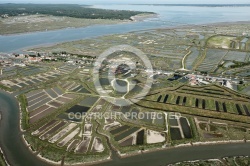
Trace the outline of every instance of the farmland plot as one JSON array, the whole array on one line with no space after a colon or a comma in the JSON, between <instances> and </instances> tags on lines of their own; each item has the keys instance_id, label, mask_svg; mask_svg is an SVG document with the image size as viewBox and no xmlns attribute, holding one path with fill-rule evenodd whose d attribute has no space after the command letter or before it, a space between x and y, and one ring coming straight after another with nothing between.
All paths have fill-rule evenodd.
<instances>
[{"instance_id":1,"label":"farmland plot","mask_svg":"<svg viewBox=\"0 0 250 166\"><path fill-rule=\"evenodd\" d=\"M31 117L29 121L30 123L34 123L47 116L55 111L56 109L52 107L49 108L45 110L40 113L36 114L35 116Z\"/></svg>"},{"instance_id":2,"label":"farmland plot","mask_svg":"<svg viewBox=\"0 0 250 166\"><path fill-rule=\"evenodd\" d=\"M58 133L52 137L49 141L49 142L54 143L56 142L65 135L71 130L77 126L77 124L73 123L70 124L66 127L63 129Z\"/></svg>"},{"instance_id":3,"label":"farmland plot","mask_svg":"<svg viewBox=\"0 0 250 166\"><path fill-rule=\"evenodd\" d=\"M63 91L62 91L57 87L53 88L44 90L37 90L27 93L26 95L28 103L28 108L27 108L30 113L29 112L30 121L28 122L33 123L34 123L48 115L53 113L53 112L57 110L55 109L61 107L64 103L68 103L69 102L74 98L76 97L76 95L70 94L63 94ZM58 94L61 94L59 97ZM56 90L57 92L57 93L55 92Z\"/></svg>"},{"instance_id":4,"label":"farmland plot","mask_svg":"<svg viewBox=\"0 0 250 166\"><path fill-rule=\"evenodd\" d=\"M144 144L144 140L145 130L144 129L142 130L137 133L136 134L136 145L143 145Z\"/></svg>"},{"instance_id":5,"label":"farmland plot","mask_svg":"<svg viewBox=\"0 0 250 166\"><path fill-rule=\"evenodd\" d=\"M61 96L72 99L76 97L76 95L72 94L65 94Z\"/></svg>"},{"instance_id":6,"label":"farmland plot","mask_svg":"<svg viewBox=\"0 0 250 166\"><path fill-rule=\"evenodd\" d=\"M101 139L97 137L95 137L92 145L92 150L90 151L95 152L103 152L104 151L104 147Z\"/></svg>"},{"instance_id":7,"label":"farmland plot","mask_svg":"<svg viewBox=\"0 0 250 166\"><path fill-rule=\"evenodd\" d=\"M71 101L72 100L67 98L61 97L60 97L55 100L63 103L67 103Z\"/></svg>"},{"instance_id":8,"label":"farmland plot","mask_svg":"<svg viewBox=\"0 0 250 166\"><path fill-rule=\"evenodd\" d=\"M0 78L3 77L13 76L17 74L16 67L6 67L2 69L2 75L0 75Z\"/></svg>"},{"instance_id":9,"label":"farmland plot","mask_svg":"<svg viewBox=\"0 0 250 166\"><path fill-rule=\"evenodd\" d=\"M57 95L62 95L64 93L60 88L56 87L51 89L53 90L53 91L57 93Z\"/></svg>"},{"instance_id":10,"label":"farmland plot","mask_svg":"<svg viewBox=\"0 0 250 166\"><path fill-rule=\"evenodd\" d=\"M192 135L190 126L187 119L183 117L181 117L180 120L180 122L185 139L186 138L192 138Z\"/></svg>"},{"instance_id":11,"label":"farmland plot","mask_svg":"<svg viewBox=\"0 0 250 166\"><path fill-rule=\"evenodd\" d=\"M163 133L151 130L147 130L147 143L151 144L156 143L164 142L165 140L165 134Z\"/></svg>"},{"instance_id":12,"label":"farmland plot","mask_svg":"<svg viewBox=\"0 0 250 166\"><path fill-rule=\"evenodd\" d=\"M178 126L179 124L176 118L169 118L169 122L170 126Z\"/></svg>"},{"instance_id":13,"label":"farmland plot","mask_svg":"<svg viewBox=\"0 0 250 166\"><path fill-rule=\"evenodd\" d=\"M164 114L156 114L159 116L155 116L155 119L153 121L154 124L157 125L163 126L165 122L165 118Z\"/></svg>"},{"instance_id":14,"label":"farmland plot","mask_svg":"<svg viewBox=\"0 0 250 166\"><path fill-rule=\"evenodd\" d=\"M28 104L29 106L34 105L34 104L39 102L40 101L45 99L46 97L47 99L47 95L46 94L42 94L42 95L38 97L33 99L34 100L28 100Z\"/></svg>"},{"instance_id":15,"label":"farmland plot","mask_svg":"<svg viewBox=\"0 0 250 166\"><path fill-rule=\"evenodd\" d=\"M1 80L1 84L5 85L5 86L13 88L11 87L13 86L17 86L18 89L20 86L18 86L14 83L10 81L12 80Z\"/></svg>"},{"instance_id":16,"label":"farmland plot","mask_svg":"<svg viewBox=\"0 0 250 166\"><path fill-rule=\"evenodd\" d=\"M41 82L41 80L35 79L34 78L31 80L37 84Z\"/></svg>"},{"instance_id":17,"label":"farmland plot","mask_svg":"<svg viewBox=\"0 0 250 166\"><path fill-rule=\"evenodd\" d=\"M198 57L200 53L199 52L197 48L195 47L191 47L190 49L191 53L189 54L185 60L185 68L189 70L192 70L193 68L194 63L195 61Z\"/></svg>"},{"instance_id":18,"label":"farmland plot","mask_svg":"<svg viewBox=\"0 0 250 166\"><path fill-rule=\"evenodd\" d=\"M227 52L226 50L212 49L207 49L206 54L206 56L202 63L201 63L197 69L197 70L206 72L213 71L216 69L220 61L223 59Z\"/></svg>"},{"instance_id":19,"label":"farmland plot","mask_svg":"<svg viewBox=\"0 0 250 166\"><path fill-rule=\"evenodd\" d=\"M88 149L90 143L91 137L92 136L84 136L82 142L76 147L75 152L78 153L86 153Z\"/></svg>"},{"instance_id":20,"label":"farmland plot","mask_svg":"<svg viewBox=\"0 0 250 166\"><path fill-rule=\"evenodd\" d=\"M99 98L100 97L94 97L90 96L89 98L89 96L85 98L79 103L79 105L86 106L90 107L94 105Z\"/></svg>"},{"instance_id":21,"label":"farmland plot","mask_svg":"<svg viewBox=\"0 0 250 166\"><path fill-rule=\"evenodd\" d=\"M115 141L120 141L134 133L139 131L141 129L138 127L134 127L130 129L122 133L121 133L114 137Z\"/></svg>"},{"instance_id":22,"label":"farmland plot","mask_svg":"<svg viewBox=\"0 0 250 166\"><path fill-rule=\"evenodd\" d=\"M61 67L58 69L61 73L66 74L73 72L77 67L76 65L66 64L68 65L65 65Z\"/></svg>"},{"instance_id":23,"label":"farmland plot","mask_svg":"<svg viewBox=\"0 0 250 166\"><path fill-rule=\"evenodd\" d=\"M80 140L76 139L74 140L68 145L67 150L67 151L71 151L75 149L78 145L80 142Z\"/></svg>"},{"instance_id":24,"label":"farmland plot","mask_svg":"<svg viewBox=\"0 0 250 166\"><path fill-rule=\"evenodd\" d=\"M212 37L208 40L207 45L210 47L219 48L223 48L227 49L231 47L230 46L231 41L235 39L235 37L225 36L218 36L220 35Z\"/></svg>"},{"instance_id":25,"label":"farmland plot","mask_svg":"<svg viewBox=\"0 0 250 166\"><path fill-rule=\"evenodd\" d=\"M48 109L49 108L51 108L49 106L45 105L42 106L35 110L29 113L29 116L32 117Z\"/></svg>"},{"instance_id":26,"label":"farmland plot","mask_svg":"<svg viewBox=\"0 0 250 166\"><path fill-rule=\"evenodd\" d=\"M123 132L128 129L130 128L130 126L124 125L125 126L121 126L117 128L110 131L111 134L114 135L118 134L119 133Z\"/></svg>"},{"instance_id":27,"label":"farmland plot","mask_svg":"<svg viewBox=\"0 0 250 166\"><path fill-rule=\"evenodd\" d=\"M182 63L182 59L170 59L169 68L169 69L173 69L171 70L175 69L174 70L177 69L181 68Z\"/></svg>"},{"instance_id":28,"label":"farmland plot","mask_svg":"<svg viewBox=\"0 0 250 166\"><path fill-rule=\"evenodd\" d=\"M224 60L233 61L241 62L245 62L247 55L247 53L245 52L233 51L229 51L225 57L224 56Z\"/></svg>"},{"instance_id":29,"label":"farmland plot","mask_svg":"<svg viewBox=\"0 0 250 166\"><path fill-rule=\"evenodd\" d=\"M55 101L53 101L47 104L53 107L58 108L62 106L63 104L60 103Z\"/></svg>"},{"instance_id":30,"label":"farmland plot","mask_svg":"<svg viewBox=\"0 0 250 166\"><path fill-rule=\"evenodd\" d=\"M78 115L74 116L70 116L69 114L65 113L61 113L61 114L56 117L63 120L65 120L75 122L80 122L82 121L81 117L80 119Z\"/></svg>"},{"instance_id":31,"label":"farmland plot","mask_svg":"<svg viewBox=\"0 0 250 166\"><path fill-rule=\"evenodd\" d=\"M29 80L25 82L26 84L31 85L32 85L36 83L30 80Z\"/></svg>"},{"instance_id":32,"label":"farmland plot","mask_svg":"<svg viewBox=\"0 0 250 166\"><path fill-rule=\"evenodd\" d=\"M129 146L134 145L134 138L132 137L130 137L128 138L119 144L120 146L124 147L125 146Z\"/></svg>"},{"instance_id":33,"label":"farmland plot","mask_svg":"<svg viewBox=\"0 0 250 166\"><path fill-rule=\"evenodd\" d=\"M142 121L149 124L153 124L152 123L154 119L153 114L149 114L146 112L141 112L138 114L138 118Z\"/></svg>"},{"instance_id":34,"label":"farmland plot","mask_svg":"<svg viewBox=\"0 0 250 166\"><path fill-rule=\"evenodd\" d=\"M51 99L47 97L47 98L44 99L37 103L33 105L28 107L28 109L29 111L34 110L44 105L50 101L51 101Z\"/></svg>"},{"instance_id":35,"label":"farmland plot","mask_svg":"<svg viewBox=\"0 0 250 166\"><path fill-rule=\"evenodd\" d=\"M52 134L56 132L65 125L68 124L66 122L62 121L61 122L57 124L51 128L49 129L39 137L41 140L44 140L49 138Z\"/></svg>"},{"instance_id":36,"label":"farmland plot","mask_svg":"<svg viewBox=\"0 0 250 166\"><path fill-rule=\"evenodd\" d=\"M19 90L17 89L28 87L26 86L31 86L37 84L41 84L39 83L45 82L49 80L57 78L59 76L55 73L54 73L48 72L50 73L41 74L35 75L37 76L32 76L20 78L9 80L5 80L1 81L4 85L9 87L14 91ZM29 74L27 75L34 74L32 71L27 73ZM24 75L26 75L25 73Z\"/></svg>"},{"instance_id":37,"label":"farmland plot","mask_svg":"<svg viewBox=\"0 0 250 166\"><path fill-rule=\"evenodd\" d=\"M124 115L125 114L130 111L131 107L129 106L125 106L123 107L122 107L121 111Z\"/></svg>"},{"instance_id":38,"label":"farmland plot","mask_svg":"<svg viewBox=\"0 0 250 166\"><path fill-rule=\"evenodd\" d=\"M38 129L36 131L32 132L32 135L39 135L45 131L46 129L50 128L58 123L58 121L57 120L53 120L51 121Z\"/></svg>"},{"instance_id":39,"label":"farmland plot","mask_svg":"<svg viewBox=\"0 0 250 166\"><path fill-rule=\"evenodd\" d=\"M57 144L57 145L61 147L64 146L72 139L79 133L80 129L81 128L78 128L76 129L68 135L62 140Z\"/></svg>"},{"instance_id":40,"label":"farmland plot","mask_svg":"<svg viewBox=\"0 0 250 166\"><path fill-rule=\"evenodd\" d=\"M59 96L51 89L46 89L45 91L51 98L55 98Z\"/></svg>"},{"instance_id":41,"label":"farmland plot","mask_svg":"<svg viewBox=\"0 0 250 166\"><path fill-rule=\"evenodd\" d=\"M81 114L86 112L91 108L87 107L78 105L76 105L72 107L65 112L69 113L73 113L76 114L77 113L81 113Z\"/></svg>"},{"instance_id":42,"label":"farmland plot","mask_svg":"<svg viewBox=\"0 0 250 166\"><path fill-rule=\"evenodd\" d=\"M67 90L68 89L70 88L72 84L75 84L75 82L67 81L65 82L60 82L60 84L62 88Z\"/></svg>"},{"instance_id":43,"label":"farmland plot","mask_svg":"<svg viewBox=\"0 0 250 166\"><path fill-rule=\"evenodd\" d=\"M84 134L91 134L92 132L92 124L85 124L84 127Z\"/></svg>"},{"instance_id":44,"label":"farmland plot","mask_svg":"<svg viewBox=\"0 0 250 166\"><path fill-rule=\"evenodd\" d=\"M79 85L70 89L67 90L78 93L91 93L81 85Z\"/></svg>"},{"instance_id":45,"label":"farmland plot","mask_svg":"<svg viewBox=\"0 0 250 166\"><path fill-rule=\"evenodd\" d=\"M181 140L182 138L181 133L179 128L175 128L171 127L170 129L171 139L174 140Z\"/></svg>"},{"instance_id":46,"label":"farmland plot","mask_svg":"<svg viewBox=\"0 0 250 166\"><path fill-rule=\"evenodd\" d=\"M34 94L31 92L26 95L28 102L33 100L41 96L46 95L42 90L41 90L34 92Z\"/></svg>"},{"instance_id":47,"label":"farmland plot","mask_svg":"<svg viewBox=\"0 0 250 166\"><path fill-rule=\"evenodd\" d=\"M26 97L29 98L33 96L42 92L42 90L36 90L32 91L26 94Z\"/></svg>"},{"instance_id":48,"label":"farmland plot","mask_svg":"<svg viewBox=\"0 0 250 166\"><path fill-rule=\"evenodd\" d=\"M18 73L24 76L34 75L42 72L46 71L46 68L43 68L35 66L28 66L24 67L18 67L17 70L18 68Z\"/></svg>"}]
</instances>

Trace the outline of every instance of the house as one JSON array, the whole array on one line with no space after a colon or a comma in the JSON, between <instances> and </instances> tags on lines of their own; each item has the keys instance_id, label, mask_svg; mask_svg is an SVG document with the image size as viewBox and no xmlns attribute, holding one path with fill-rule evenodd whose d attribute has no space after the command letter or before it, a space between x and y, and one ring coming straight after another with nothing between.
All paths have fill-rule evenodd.
<instances>
[{"instance_id":1,"label":"house","mask_svg":"<svg viewBox=\"0 0 250 166\"><path fill-rule=\"evenodd\" d=\"M28 57L28 62L32 63L39 62L42 60L40 57Z\"/></svg>"}]
</instances>

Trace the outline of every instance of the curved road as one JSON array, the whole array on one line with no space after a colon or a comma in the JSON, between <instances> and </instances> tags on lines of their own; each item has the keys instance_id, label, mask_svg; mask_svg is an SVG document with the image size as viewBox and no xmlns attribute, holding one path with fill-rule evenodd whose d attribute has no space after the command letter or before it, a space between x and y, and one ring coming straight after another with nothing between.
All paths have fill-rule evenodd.
<instances>
[{"instance_id":1,"label":"curved road","mask_svg":"<svg viewBox=\"0 0 250 166\"><path fill-rule=\"evenodd\" d=\"M147 153L122 159L114 157L113 161L102 163L97 165L104 166L128 166L126 165L135 166L141 165L146 166L162 166L167 164L172 163L189 160L208 159L215 158L219 158L228 156L249 155L250 157L250 143L236 143L232 144L210 145L187 147L173 148L171 149ZM37 166L45 166L50 164L44 162L40 160L30 152L22 140L21 133L19 126L19 109L18 104L15 98L7 93L0 90L0 111L2 114L2 119L0 122L0 144L10 164L16 166L32 165Z\"/></svg>"}]
</instances>

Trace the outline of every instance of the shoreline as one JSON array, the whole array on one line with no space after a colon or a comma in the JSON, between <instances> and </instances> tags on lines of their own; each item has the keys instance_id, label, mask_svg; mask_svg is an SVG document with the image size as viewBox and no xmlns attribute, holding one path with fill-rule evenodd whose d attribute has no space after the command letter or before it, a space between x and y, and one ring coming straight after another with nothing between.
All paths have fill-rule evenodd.
<instances>
[{"instance_id":1,"label":"shoreline","mask_svg":"<svg viewBox=\"0 0 250 166\"><path fill-rule=\"evenodd\" d=\"M80 41L82 40L95 39L99 37L103 37L113 35L123 34L132 33L140 32L144 31L161 30L166 29L170 30L174 30L180 28L189 28L202 27L207 26L205 27L214 26L224 26L228 25L243 24L250 24L250 19L249 21L245 21L227 22L218 22L205 24L203 23L199 24L195 24L191 25L192 24L183 25L179 25L171 27L168 27L152 28L140 30L134 30L127 32L122 33L118 33L102 35L91 37L86 38L78 40L70 40L66 41L42 44L31 46L25 47L20 50L15 50L11 52L17 51L28 52L37 52L31 50L34 49L44 47L49 47L54 46L58 44L74 42ZM137 21L133 21L134 23ZM120 24L122 24L121 22ZM104 24L103 26L105 26Z\"/></svg>"},{"instance_id":2,"label":"shoreline","mask_svg":"<svg viewBox=\"0 0 250 166\"><path fill-rule=\"evenodd\" d=\"M24 32L18 33L2 34L0 34L0 38L2 36L9 36L22 35L26 35L34 33L36 33L51 32L61 30L71 29L86 28L94 26L99 26L112 25L125 24L129 23L133 23L134 21L125 20L121 20L121 22L110 24L95 24L79 27L69 27L54 29L49 30L45 31L44 30L38 31L40 30L36 31Z\"/></svg>"},{"instance_id":3,"label":"shoreline","mask_svg":"<svg viewBox=\"0 0 250 166\"><path fill-rule=\"evenodd\" d=\"M107 23L95 24L83 26L76 27L78 26L72 27L66 27L44 30L38 30L27 32L8 33L4 34L0 34L0 38L2 36L8 36L23 35L35 33L50 32L61 30L72 29L82 28L86 28L94 26L98 26L113 25L125 24L130 23L141 22L147 19L154 18L158 17L158 14L154 13L156 14L140 14L133 16L129 17L133 20L125 19L127 20L120 20L118 19L114 20L118 22L114 23ZM112 19L103 19L105 22L105 20L108 21L112 20L113 21Z\"/></svg>"},{"instance_id":4,"label":"shoreline","mask_svg":"<svg viewBox=\"0 0 250 166\"><path fill-rule=\"evenodd\" d=\"M159 151L163 151L172 149L176 149L186 147L198 146L211 145L215 145L230 144L245 143L249 143L250 141L250 140L246 140L246 142L244 142L244 140L221 140L217 141L213 141L197 142L193 142L192 145L189 143L180 144L172 146L159 148L145 150L143 151L139 150L138 152L133 152L129 154L123 153L118 153L120 158L128 158L134 156L140 155L146 153L151 153Z\"/></svg>"},{"instance_id":5,"label":"shoreline","mask_svg":"<svg viewBox=\"0 0 250 166\"><path fill-rule=\"evenodd\" d=\"M196 142L192 144L194 145L188 144L182 144L170 147L162 148L158 148L149 150L134 152L130 154L122 153L118 153L120 159L124 159L127 158L144 154L148 153L148 154L160 151L166 151L172 149L176 149L185 147L186 148L193 146L197 146L212 145L232 144L243 143L243 141L241 140L230 140L228 141L214 141L200 142ZM72 164L66 163L63 165L67 166L71 165L78 166L84 165L88 166L105 163L111 161L111 162L113 161L112 158L108 157L107 159L99 160L90 162L76 163ZM43 157L39 154L37 156L39 159L51 164L59 164L62 162L56 162ZM186 162L191 162L191 160L186 160ZM33 153L35 151L33 151L29 148ZM250 141L249 139L248 141Z\"/></svg>"},{"instance_id":6,"label":"shoreline","mask_svg":"<svg viewBox=\"0 0 250 166\"><path fill-rule=\"evenodd\" d=\"M58 28L45 31L47 30L41 30L26 32L12 33L4 34L0 34L0 38L1 36L5 37L3 36L9 36L24 35L28 35L33 33L37 33L50 32L61 30L72 29L83 28L87 28L93 26L98 26L113 25L121 24L132 23L133 21L128 22L130 21L128 20L121 20L121 22L119 22L111 24L95 24L84 26L74 27L70 27Z\"/></svg>"},{"instance_id":7,"label":"shoreline","mask_svg":"<svg viewBox=\"0 0 250 166\"><path fill-rule=\"evenodd\" d=\"M0 148L0 156L1 154L4 161L7 166L11 166L10 165L8 162L6 157L5 156L3 151L1 147Z\"/></svg>"},{"instance_id":8,"label":"shoreline","mask_svg":"<svg viewBox=\"0 0 250 166\"><path fill-rule=\"evenodd\" d=\"M250 24L250 20L248 21L221 22L207 23L194 24L190 24L171 26L167 26L156 28L147 28L139 30L133 30L125 32L108 34L103 34L95 36L92 36L80 39L76 39L66 40L54 42L39 44L32 45L28 46L25 46L21 48L15 49L8 51L2 51L0 52L11 54L9 53L18 52L26 53L34 49L44 47L48 47L53 46L58 44L67 43L84 40L90 39L94 39L99 37L106 36L131 33L147 31L158 30L166 29L167 30L172 30L180 28L197 28L201 27L218 26L223 26L239 24ZM11 34L6 36L19 36L31 34L42 33L46 33L46 31L39 31L37 32L31 32L19 34ZM93 27L98 26L96 27L101 27L110 26L111 24L107 25L103 24L98 24L100 25L94 25L86 27L83 28ZM131 23L132 25L137 22L136 21L133 21L129 22L120 23L116 24L112 24L113 25L129 24ZM47 31L48 32L54 32L62 30L68 30L64 28L64 29L55 30ZM0 37L7 37L4 35L0 35ZM78 27L73 29L83 29Z\"/></svg>"},{"instance_id":9,"label":"shoreline","mask_svg":"<svg viewBox=\"0 0 250 166\"><path fill-rule=\"evenodd\" d=\"M156 14L140 14L133 16L130 17L130 19L134 22L140 22L151 18L155 18L159 17L159 14L155 13Z\"/></svg>"},{"instance_id":10,"label":"shoreline","mask_svg":"<svg viewBox=\"0 0 250 166\"><path fill-rule=\"evenodd\" d=\"M173 146L161 148L151 149L149 150L133 152L128 154L126 153L118 153L120 159L130 158L131 157L141 155L145 153L146 154L148 154L160 151L166 151L171 149L186 148L194 146L214 145L231 144L244 143L244 140L229 140L225 141L212 141L198 142L194 142L192 146L190 143L185 144L181 144ZM65 166L73 165L76 166L86 165L87 166L92 166L92 165L105 163L111 161L111 162L113 161L112 158L108 157L107 159L98 160L90 162L74 163L75 164L64 163ZM41 160L51 164L59 164L62 162L56 162L54 161L41 156L42 155L38 154L37 157ZM30 147L30 143L29 145L27 141L25 141L26 145L28 146L30 151L33 153L36 153ZM186 162L190 162L192 160L186 160ZM248 139L246 143L249 143L250 141ZM24 136L23 139L25 140Z\"/></svg>"}]
</instances>

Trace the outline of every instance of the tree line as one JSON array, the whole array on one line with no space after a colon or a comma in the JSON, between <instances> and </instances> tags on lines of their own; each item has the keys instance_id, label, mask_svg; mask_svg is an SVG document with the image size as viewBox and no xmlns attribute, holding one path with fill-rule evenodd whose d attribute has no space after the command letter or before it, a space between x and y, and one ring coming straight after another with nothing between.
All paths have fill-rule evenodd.
<instances>
[{"instance_id":1,"label":"tree line","mask_svg":"<svg viewBox=\"0 0 250 166\"><path fill-rule=\"evenodd\" d=\"M90 8L87 6L76 5L70 4L0 4L0 15L4 15L7 14L10 16L16 16L24 14L28 15L41 14L57 16L64 16L77 18L96 19L119 19L121 20L130 19L130 17L135 15L145 13L152 14L152 12L141 12L137 11L119 10L112 10L100 9Z\"/></svg>"}]
</instances>

